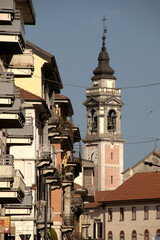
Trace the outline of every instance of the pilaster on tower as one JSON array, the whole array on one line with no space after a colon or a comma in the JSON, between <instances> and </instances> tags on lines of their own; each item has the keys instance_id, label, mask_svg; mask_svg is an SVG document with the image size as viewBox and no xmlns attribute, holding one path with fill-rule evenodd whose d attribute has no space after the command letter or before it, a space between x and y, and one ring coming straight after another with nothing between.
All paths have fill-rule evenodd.
<instances>
[{"instance_id":1,"label":"pilaster on tower","mask_svg":"<svg viewBox=\"0 0 160 240\"><path fill-rule=\"evenodd\" d=\"M98 57L98 65L93 72L94 76L91 78L92 82L92 87L86 90L86 101L83 103L86 108L87 112L87 131L85 139L83 139L84 145L84 158L89 160L93 160L95 165L95 169L94 186L95 190L110 190L114 189L119 186L122 182L122 177L121 173L123 170L123 145L125 140L121 136L121 109L124 104L121 100L121 89L116 87L116 78L114 75L114 71L111 67L109 63L110 59L106 49L106 37L103 33L102 40L102 47Z\"/></svg>"}]
</instances>

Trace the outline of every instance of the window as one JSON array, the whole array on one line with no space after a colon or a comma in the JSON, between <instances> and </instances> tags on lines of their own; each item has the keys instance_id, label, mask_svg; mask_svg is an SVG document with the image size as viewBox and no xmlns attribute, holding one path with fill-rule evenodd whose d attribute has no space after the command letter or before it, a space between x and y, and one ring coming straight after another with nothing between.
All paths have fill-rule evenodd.
<instances>
[{"instance_id":1,"label":"window","mask_svg":"<svg viewBox=\"0 0 160 240\"><path fill-rule=\"evenodd\" d=\"M144 240L149 240L149 231L146 229L144 232Z\"/></svg>"},{"instance_id":2,"label":"window","mask_svg":"<svg viewBox=\"0 0 160 240\"><path fill-rule=\"evenodd\" d=\"M120 234L120 240L125 240L125 236L124 231L121 231Z\"/></svg>"},{"instance_id":3,"label":"window","mask_svg":"<svg viewBox=\"0 0 160 240\"><path fill-rule=\"evenodd\" d=\"M146 221L149 217L149 210L148 206L144 206L144 219L146 219Z\"/></svg>"},{"instance_id":4,"label":"window","mask_svg":"<svg viewBox=\"0 0 160 240\"><path fill-rule=\"evenodd\" d=\"M124 219L124 208L120 208L120 220L123 221Z\"/></svg>"},{"instance_id":5,"label":"window","mask_svg":"<svg viewBox=\"0 0 160 240\"><path fill-rule=\"evenodd\" d=\"M160 240L160 229L157 229L156 236L155 240L156 238L156 240Z\"/></svg>"},{"instance_id":6,"label":"window","mask_svg":"<svg viewBox=\"0 0 160 240\"><path fill-rule=\"evenodd\" d=\"M113 160L113 152L111 152L111 160Z\"/></svg>"},{"instance_id":7,"label":"window","mask_svg":"<svg viewBox=\"0 0 160 240\"><path fill-rule=\"evenodd\" d=\"M98 238L102 238L102 223L100 222L98 223L97 224L97 236Z\"/></svg>"},{"instance_id":8,"label":"window","mask_svg":"<svg viewBox=\"0 0 160 240\"><path fill-rule=\"evenodd\" d=\"M136 207L132 207L132 220L136 220Z\"/></svg>"},{"instance_id":9,"label":"window","mask_svg":"<svg viewBox=\"0 0 160 240\"><path fill-rule=\"evenodd\" d=\"M110 110L108 114L108 120L107 118L108 122L108 131L115 131L116 129L116 112L114 110Z\"/></svg>"},{"instance_id":10,"label":"window","mask_svg":"<svg viewBox=\"0 0 160 240\"><path fill-rule=\"evenodd\" d=\"M92 131L96 132L97 130L97 114L95 110L93 108L91 112L92 118Z\"/></svg>"},{"instance_id":11,"label":"window","mask_svg":"<svg viewBox=\"0 0 160 240\"><path fill-rule=\"evenodd\" d=\"M156 208L156 218L159 219L160 219L160 205L157 205Z\"/></svg>"},{"instance_id":12,"label":"window","mask_svg":"<svg viewBox=\"0 0 160 240\"><path fill-rule=\"evenodd\" d=\"M113 240L113 235L111 231L109 231L108 234L108 240Z\"/></svg>"},{"instance_id":13,"label":"window","mask_svg":"<svg viewBox=\"0 0 160 240\"><path fill-rule=\"evenodd\" d=\"M97 239L102 238L102 223L100 222L94 222L94 226L93 233L94 239Z\"/></svg>"},{"instance_id":14,"label":"window","mask_svg":"<svg viewBox=\"0 0 160 240\"><path fill-rule=\"evenodd\" d=\"M113 184L113 176L111 176L111 184Z\"/></svg>"},{"instance_id":15,"label":"window","mask_svg":"<svg viewBox=\"0 0 160 240\"><path fill-rule=\"evenodd\" d=\"M112 208L108 208L108 221L112 221Z\"/></svg>"},{"instance_id":16,"label":"window","mask_svg":"<svg viewBox=\"0 0 160 240\"><path fill-rule=\"evenodd\" d=\"M137 234L135 230L133 230L132 233L132 240L137 240Z\"/></svg>"}]
</instances>

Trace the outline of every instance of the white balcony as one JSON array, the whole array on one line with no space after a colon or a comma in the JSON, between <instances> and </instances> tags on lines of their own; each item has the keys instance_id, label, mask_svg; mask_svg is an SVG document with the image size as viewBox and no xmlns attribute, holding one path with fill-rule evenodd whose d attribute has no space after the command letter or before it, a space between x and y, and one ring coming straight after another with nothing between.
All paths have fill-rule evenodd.
<instances>
[{"instance_id":1,"label":"white balcony","mask_svg":"<svg viewBox=\"0 0 160 240\"><path fill-rule=\"evenodd\" d=\"M1 0L0 7L0 24L11 24L12 21L14 17L15 5L14 0Z\"/></svg>"},{"instance_id":2,"label":"white balcony","mask_svg":"<svg viewBox=\"0 0 160 240\"><path fill-rule=\"evenodd\" d=\"M32 144L33 136L33 119L30 117L25 117L25 123L24 127L20 129L18 128L13 128L7 129L7 144L10 145L30 145Z\"/></svg>"},{"instance_id":3,"label":"white balcony","mask_svg":"<svg viewBox=\"0 0 160 240\"><path fill-rule=\"evenodd\" d=\"M52 157L53 159L51 151L51 145L47 144L49 145L39 145L39 146L36 152L37 152L37 167L40 168L47 166L49 166L52 162Z\"/></svg>"},{"instance_id":4,"label":"white balcony","mask_svg":"<svg viewBox=\"0 0 160 240\"><path fill-rule=\"evenodd\" d=\"M25 46L26 40L24 26L23 19L22 19L19 11L17 10L16 9L13 21L12 20L11 25L0 25L0 42L1 54L10 54L8 55L23 53Z\"/></svg>"},{"instance_id":5,"label":"white balcony","mask_svg":"<svg viewBox=\"0 0 160 240\"><path fill-rule=\"evenodd\" d=\"M23 54L21 54L13 55L13 56L10 63L8 68L8 72L13 72L15 77L31 77L33 73L34 69L34 60L33 53L31 49L26 49Z\"/></svg>"},{"instance_id":6,"label":"white balcony","mask_svg":"<svg viewBox=\"0 0 160 240\"><path fill-rule=\"evenodd\" d=\"M33 202L32 196L32 192L31 188L28 188L28 186L25 190L25 195L23 200L21 204L8 204L6 205L5 214L8 215L27 215L31 213L32 205L32 200Z\"/></svg>"},{"instance_id":7,"label":"white balcony","mask_svg":"<svg viewBox=\"0 0 160 240\"><path fill-rule=\"evenodd\" d=\"M24 196L25 188L25 183L24 185L23 178L24 178L19 170L14 170L13 157L12 155L0 155L0 204L3 203L18 203L22 202Z\"/></svg>"},{"instance_id":8,"label":"white balcony","mask_svg":"<svg viewBox=\"0 0 160 240\"><path fill-rule=\"evenodd\" d=\"M15 92L14 77L13 73L1 72L0 73L0 107L3 106L1 107L8 106L12 106L15 96Z\"/></svg>"},{"instance_id":9,"label":"white balcony","mask_svg":"<svg viewBox=\"0 0 160 240\"><path fill-rule=\"evenodd\" d=\"M15 99L13 105L10 107L0 107L0 124L1 128L22 128L24 125L25 120L24 115L24 109L21 108L22 100L22 99L19 88L18 90L17 88L15 91Z\"/></svg>"},{"instance_id":10,"label":"white balcony","mask_svg":"<svg viewBox=\"0 0 160 240\"><path fill-rule=\"evenodd\" d=\"M4 155L0 155L0 187L1 191L3 189L10 189L14 178L14 167L13 156L11 155L2 154Z\"/></svg>"}]
</instances>

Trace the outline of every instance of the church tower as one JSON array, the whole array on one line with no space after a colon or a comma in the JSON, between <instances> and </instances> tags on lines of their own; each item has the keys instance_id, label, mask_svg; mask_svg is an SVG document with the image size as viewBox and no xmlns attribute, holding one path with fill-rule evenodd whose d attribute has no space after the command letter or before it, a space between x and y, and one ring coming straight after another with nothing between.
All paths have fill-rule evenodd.
<instances>
[{"instance_id":1,"label":"church tower","mask_svg":"<svg viewBox=\"0 0 160 240\"><path fill-rule=\"evenodd\" d=\"M122 101L120 100L121 96L121 89L116 88L116 77L112 74L114 74L114 70L110 67L109 62L109 57L106 48L105 44L106 38L105 34L106 30L105 29L102 38L102 47L98 59L98 64L97 68L93 72L94 76L91 78L92 82L92 87L86 90L86 101L83 103L86 108L87 114L87 133L85 139L83 139L84 145L84 159L86 159L94 161L94 190L100 190L98 191L108 190L112 190L118 187L122 182L123 160L123 150L124 140L121 136L121 109L123 105Z\"/></svg>"}]
</instances>

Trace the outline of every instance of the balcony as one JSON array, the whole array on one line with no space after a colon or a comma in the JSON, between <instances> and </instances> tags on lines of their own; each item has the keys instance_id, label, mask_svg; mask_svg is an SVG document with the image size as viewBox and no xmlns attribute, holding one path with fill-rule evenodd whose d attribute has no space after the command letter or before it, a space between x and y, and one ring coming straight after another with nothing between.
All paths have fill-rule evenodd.
<instances>
[{"instance_id":1,"label":"balcony","mask_svg":"<svg viewBox=\"0 0 160 240\"><path fill-rule=\"evenodd\" d=\"M62 231L63 233L71 231L69 232L72 232L74 228L74 214L67 214L63 213L62 216Z\"/></svg>"},{"instance_id":2,"label":"balcony","mask_svg":"<svg viewBox=\"0 0 160 240\"><path fill-rule=\"evenodd\" d=\"M45 227L45 219L47 219L47 228L50 229L50 228L53 223L53 209L50 207L46 207L46 201L40 200L37 207L37 229L44 229Z\"/></svg>"},{"instance_id":3,"label":"balcony","mask_svg":"<svg viewBox=\"0 0 160 240\"><path fill-rule=\"evenodd\" d=\"M8 215L29 215L31 213L32 205L32 192L31 188L27 187L26 187L25 191L25 195L23 200L21 204L8 204L6 205L6 209L5 214Z\"/></svg>"},{"instance_id":4,"label":"balcony","mask_svg":"<svg viewBox=\"0 0 160 240\"><path fill-rule=\"evenodd\" d=\"M0 107L0 122L1 128L22 128L24 125L25 120L24 115L24 109L21 108L22 100L21 94L19 89L16 89L15 92L15 99L13 105L10 107Z\"/></svg>"},{"instance_id":5,"label":"balcony","mask_svg":"<svg viewBox=\"0 0 160 240\"><path fill-rule=\"evenodd\" d=\"M14 0L1 0L0 11L0 24L11 24L12 21L14 17L15 5Z\"/></svg>"},{"instance_id":6,"label":"balcony","mask_svg":"<svg viewBox=\"0 0 160 240\"><path fill-rule=\"evenodd\" d=\"M14 54L18 54L23 53L25 46L26 40L25 35L24 24L19 11L17 9L15 12L15 15L11 25L0 25L0 42L1 54L7 55L7 54L11 55Z\"/></svg>"},{"instance_id":7,"label":"balcony","mask_svg":"<svg viewBox=\"0 0 160 240\"><path fill-rule=\"evenodd\" d=\"M32 144L33 136L33 119L30 117L26 117L25 119L25 123L24 127L20 129L16 128L7 129L7 144L10 145L30 145Z\"/></svg>"},{"instance_id":8,"label":"balcony","mask_svg":"<svg viewBox=\"0 0 160 240\"><path fill-rule=\"evenodd\" d=\"M61 176L59 172L53 167L46 167L48 168L43 168L43 175L46 179L46 184L48 184L52 187L54 188L55 187L59 187L61 184Z\"/></svg>"},{"instance_id":9,"label":"balcony","mask_svg":"<svg viewBox=\"0 0 160 240\"><path fill-rule=\"evenodd\" d=\"M13 55L8 68L8 72L13 72L15 77L31 77L33 73L34 69L34 60L33 53L31 49L26 49L23 54L21 54Z\"/></svg>"},{"instance_id":10,"label":"balcony","mask_svg":"<svg viewBox=\"0 0 160 240\"><path fill-rule=\"evenodd\" d=\"M0 188L10 188L11 184L9 183L12 182L14 178L14 162L13 155L3 154L1 154L0 157Z\"/></svg>"},{"instance_id":11,"label":"balcony","mask_svg":"<svg viewBox=\"0 0 160 240\"><path fill-rule=\"evenodd\" d=\"M1 72L0 73L0 107L11 106L12 106L15 96L15 92L14 77L13 73Z\"/></svg>"},{"instance_id":12,"label":"balcony","mask_svg":"<svg viewBox=\"0 0 160 240\"><path fill-rule=\"evenodd\" d=\"M0 204L3 203L21 203L23 199L25 190L25 185L23 181L23 177L24 178L19 170L14 170L14 166L13 157L12 155L0 155Z\"/></svg>"},{"instance_id":13,"label":"balcony","mask_svg":"<svg viewBox=\"0 0 160 240\"><path fill-rule=\"evenodd\" d=\"M58 133L51 132L51 130L49 130L49 136L52 137L52 143L57 143L55 142L61 141L61 143L62 149L66 149L67 151L71 151L73 147L74 140L73 137L73 133L71 125L71 123L67 121L64 124L62 119L61 118L60 123L61 121L59 130L55 131Z\"/></svg>"},{"instance_id":14,"label":"balcony","mask_svg":"<svg viewBox=\"0 0 160 240\"><path fill-rule=\"evenodd\" d=\"M17 9L19 9L21 11L23 19L25 24L31 25L35 25L36 20L36 16L32 2L32 0L15 0L16 8Z\"/></svg>"},{"instance_id":15,"label":"balcony","mask_svg":"<svg viewBox=\"0 0 160 240\"><path fill-rule=\"evenodd\" d=\"M39 145L39 149L37 151L37 157L36 155L37 161L37 168L42 168L48 166L52 163L51 149L51 145Z\"/></svg>"}]
</instances>

